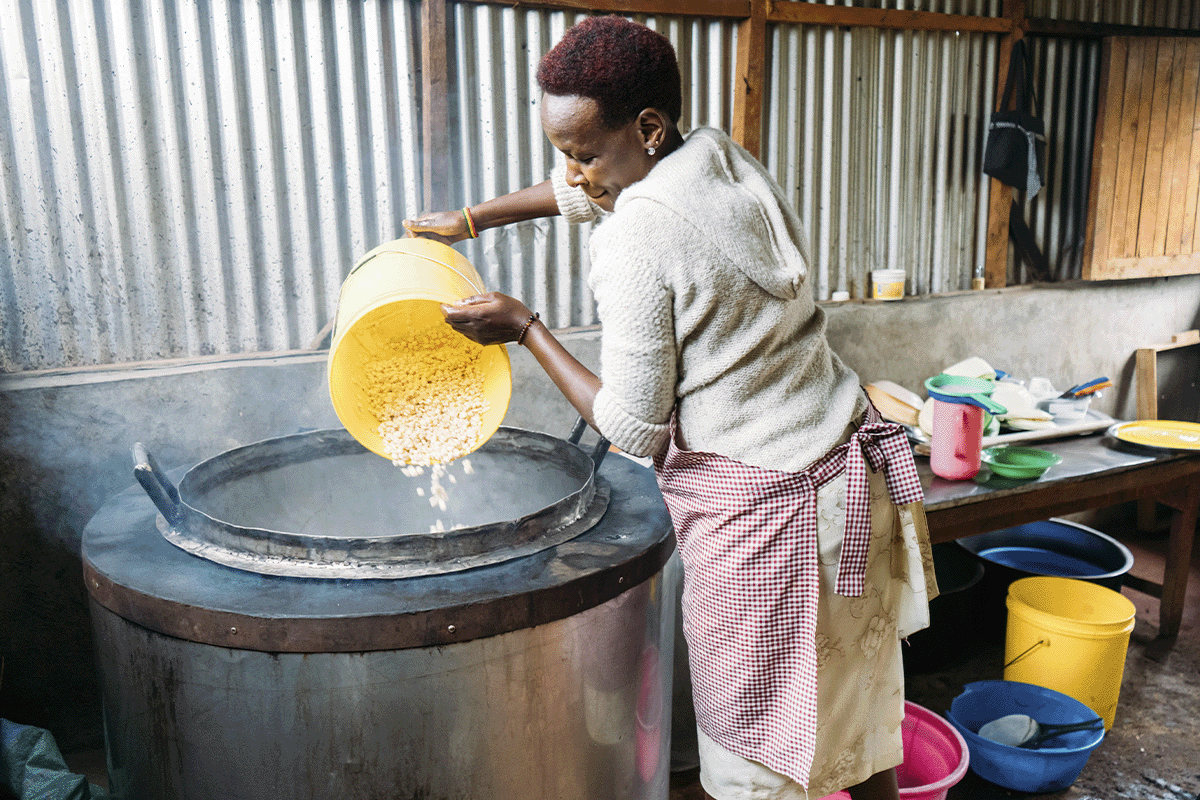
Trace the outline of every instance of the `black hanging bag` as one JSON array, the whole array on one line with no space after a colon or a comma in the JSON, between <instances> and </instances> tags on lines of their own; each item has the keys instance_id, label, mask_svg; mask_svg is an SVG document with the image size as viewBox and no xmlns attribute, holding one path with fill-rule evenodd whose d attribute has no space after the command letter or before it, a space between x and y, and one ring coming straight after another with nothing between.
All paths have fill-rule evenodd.
<instances>
[{"instance_id":1,"label":"black hanging bag","mask_svg":"<svg viewBox=\"0 0 1200 800\"><path fill-rule=\"evenodd\" d=\"M1027 199L1033 197L1043 185L1045 150L1044 123L1038 115L1037 98L1034 90L1031 64L1025 42L1022 38L1014 44L1004 90L999 110L991 114L983 161L983 172L1014 188L1027 193ZM1009 110L1014 88L1017 94L1015 108Z\"/></svg>"}]
</instances>

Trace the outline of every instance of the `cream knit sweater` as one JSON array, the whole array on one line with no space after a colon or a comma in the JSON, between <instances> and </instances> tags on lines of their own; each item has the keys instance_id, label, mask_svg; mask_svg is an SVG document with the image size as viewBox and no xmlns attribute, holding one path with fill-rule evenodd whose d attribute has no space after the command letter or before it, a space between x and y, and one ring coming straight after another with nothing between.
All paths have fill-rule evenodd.
<instances>
[{"instance_id":1,"label":"cream knit sweater","mask_svg":"<svg viewBox=\"0 0 1200 800\"><path fill-rule=\"evenodd\" d=\"M786 471L801 470L845 439L849 425L865 411L866 401L856 375L831 351L825 336L826 320L805 284L808 261L803 230L781 191L758 161L719 130L703 128L695 130L678 150L659 162L646 178L622 191L611 214L604 215L580 190L566 185L564 168L551 177L561 214L575 222L603 219L590 236L590 282L601 322L601 389L593 405L596 424L610 442L635 455L652 455L666 445L671 411L676 409L680 447L720 454L749 464Z\"/></svg>"}]
</instances>

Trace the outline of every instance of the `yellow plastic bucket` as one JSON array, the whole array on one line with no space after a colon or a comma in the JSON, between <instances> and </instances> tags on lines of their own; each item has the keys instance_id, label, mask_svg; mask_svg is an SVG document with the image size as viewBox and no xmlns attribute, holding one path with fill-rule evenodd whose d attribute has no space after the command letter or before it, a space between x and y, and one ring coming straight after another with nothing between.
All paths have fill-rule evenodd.
<instances>
[{"instance_id":1,"label":"yellow plastic bucket","mask_svg":"<svg viewBox=\"0 0 1200 800\"><path fill-rule=\"evenodd\" d=\"M361 257L341 287L328 359L328 380L334 411L348 431L371 451L387 458L378 429L380 421L368 406L363 378L365 366L387 352L387 344L405 339L414 331L445 323L439 305L485 292L482 280L473 265L453 248L429 239L403 238L380 245ZM483 415L479 437L472 450L486 442L497 430L506 414L512 391L511 364L505 345L483 346L479 363L484 376L482 394L489 406Z\"/></svg>"},{"instance_id":2,"label":"yellow plastic bucket","mask_svg":"<svg viewBox=\"0 0 1200 800\"><path fill-rule=\"evenodd\" d=\"M1134 626L1136 610L1134 604L1118 592L1091 582L1059 577L1029 577L1012 582L1007 596L1008 618L1003 679L1037 685L1066 694L1084 703L1104 719L1106 729L1113 726L1130 634Z\"/></svg>"}]
</instances>

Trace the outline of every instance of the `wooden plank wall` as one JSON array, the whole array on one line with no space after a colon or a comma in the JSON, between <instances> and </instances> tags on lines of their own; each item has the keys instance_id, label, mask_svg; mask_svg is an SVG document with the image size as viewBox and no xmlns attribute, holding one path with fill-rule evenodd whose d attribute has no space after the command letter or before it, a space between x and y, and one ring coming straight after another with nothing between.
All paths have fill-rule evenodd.
<instances>
[{"instance_id":1,"label":"wooden plank wall","mask_svg":"<svg viewBox=\"0 0 1200 800\"><path fill-rule=\"evenodd\" d=\"M1200 215L1200 39L1180 37L1113 37L1104 39L1101 80L1088 219L1088 256L1083 265L1083 278L1096 280L1173 275L1200 272Z\"/></svg>"}]
</instances>

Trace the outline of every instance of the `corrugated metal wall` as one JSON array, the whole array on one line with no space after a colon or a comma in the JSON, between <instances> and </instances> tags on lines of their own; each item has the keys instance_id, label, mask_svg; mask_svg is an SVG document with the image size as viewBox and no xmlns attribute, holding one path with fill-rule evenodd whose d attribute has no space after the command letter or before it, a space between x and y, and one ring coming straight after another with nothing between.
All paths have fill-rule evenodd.
<instances>
[{"instance_id":1,"label":"corrugated metal wall","mask_svg":"<svg viewBox=\"0 0 1200 800\"><path fill-rule=\"evenodd\" d=\"M814 291L820 300L839 288L861 298L869 292L868 277L872 269L906 269L910 292L923 293L970 289L972 276L983 269L987 219L987 183L980 179L980 154L986 115L994 101L994 75L998 38L981 34L776 26L769 32L770 69L767 129L763 158L784 186L796 193L798 210L809 225L814 262Z\"/></svg>"},{"instance_id":2,"label":"corrugated metal wall","mask_svg":"<svg viewBox=\"0 0 1200 800\"><path fill-rule=\"evenodd\" d=\"M1033 199L1027 199L1017 192L1015 198L1025 213L1025 218L1049 263L1051 280L1079 279L1082 273L1098 90L1101 44L1095 40L1038 38L1029 39L1036 73L1035 86L1047 132L1045 186ZM1019 284L1037 279L1025 265L1010 265L1009 282Z\"/></svg>"},{"instance_id":3,"label":"corrugated metal wall","mask_svg":"<svg viewBox=\"0 0 1200 800\"><path fill-rule=\"evenodd\" d=\"M417 5L389 0L311 0L300 2L221 0L124 0L111 2L0 0L0 154L0 220L4 234L0 260L0 368L6 371L304 347L331 316L343 273L368 247L393 236L405 212L417 204Z\"/></svg>"},{"instance_id":4,"label":"corrugated metal wall","mask_svg":"<svg viewBox=\"0 0 1200 800\"><path fill-rule=\"evenodd\" d=\"M306 347L331 317L342 277L362 252L402 233L401 220L421 211L418 0L0 0L0 370L13 371ZM763 160L795 197L812 233L815 296L844 288L861 297L870 268L899 265L910 271L910 292L965 289L982 265L988 190L978 171L984 121L994 102L997 36L771 25L769 29ZM451 4L452 202L474 202L545 179L556 160L537 123L536 61L579 15L472 3ZM1090 157L1098 43L1073 40L1035 40L1035 57L1050 135L1049 186L1028 205L1030 223L1045 243L1056 277L1077 277ZM555 328L596 322L586 284L586 233L557 220L518 225L462 246L491 287L524 297ZM731 127L737 23L685 18L634 17L670 36L678 49L686 87L683 124ZM1131 24L1198 25L1190 0L1159 0L1152 24L1141 3L1128 0L1101 20ZM857 3L964 14L996 15L999 0ZM1030 15L1083 19L1100 3L1032 1Z\"/></svg>"}]
</instances>

